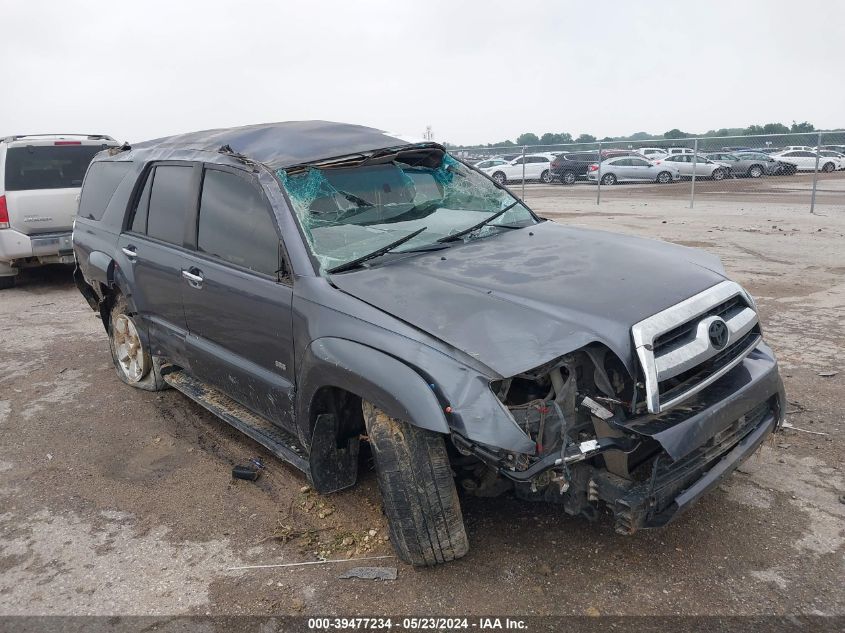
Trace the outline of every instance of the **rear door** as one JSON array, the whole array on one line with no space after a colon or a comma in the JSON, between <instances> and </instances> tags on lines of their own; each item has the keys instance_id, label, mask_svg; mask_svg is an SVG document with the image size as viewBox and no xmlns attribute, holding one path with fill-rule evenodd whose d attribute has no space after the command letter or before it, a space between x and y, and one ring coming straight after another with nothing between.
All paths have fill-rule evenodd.
<instances>
[{"instance_id":1,"label":"rear door","mask_svg":"<svg viewBox=\"0 0 845 633\"><path fill-rule=\"evenodd\" d=\"M201 172L200 164L187 162L165 162L156 164L147 170L143 186L135 197L134 209L119 240L118 265L130 280L133 300L143 323L148 327L152 353L164 356L178 365L189 366L185 351L186 322L182 302L182 290L185 282L181 272L186 266L187 244L190 240L187 220L195 215Z\"/></svg>"},{"instance_id":2,"label":"rear door","mask_svg":"<svg viewBox=\"0 0 845 633\"><path fill-rule=\"evenodd\" d=\"M294 368L290 279L283 273L281 238L272 210L258 182L250 173L226 167L206 165L195 226L194 250L186 257L182 293L188 332L187 345L192 374L215 386L240 403L275 423L293 431L291 404L293 400Z\"/></svg>"},{"instance_id":3,"label":"rear door","mask_svg":"<svg viewBox=\"0 0 845 633\"><path fill-rule=\"evenodd\" d=\"M102 142L95 143L79 141L46 141L41 140L30 143L23 141L11 143L6 152L4 170L4 184L10 227L23 234L70 232L77 205L77 199L86 170L94 155L106 147Z\"/></svg>"}]
</instances>

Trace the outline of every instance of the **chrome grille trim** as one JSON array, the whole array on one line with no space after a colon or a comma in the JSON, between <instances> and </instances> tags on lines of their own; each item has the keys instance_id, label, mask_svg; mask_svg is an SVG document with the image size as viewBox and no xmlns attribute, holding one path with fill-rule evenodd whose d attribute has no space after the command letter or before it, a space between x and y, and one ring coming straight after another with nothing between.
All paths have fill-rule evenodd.
<instances>
[{"instance_id":1,"label":"chrome grille trim","mask_svg":"<svg viewBox=\"0 0 845 633\"><path fill-rule=\"evenodd\" d=\"M646 403L650 412L659 413L667 410L695 394L722 376L744 359L760 341L759 335L730 362L677 396L665 402L661 402L659 383L690 370L734 345L759 324L753 301L739 285L731 281L724 281L686 300L641 321L632 327L633 340L642 369L645 381ZM692 337L679 340L655 357L654 341L660 336L706 313L713 308L736 296L742 296L746 305L738 305L725 314L723 319L729 330L728 343L721 349L715 349L708 338L708 330L711 323L721 317L709 316L702 319L691 329Z\"/></svg>"}]
</instances>

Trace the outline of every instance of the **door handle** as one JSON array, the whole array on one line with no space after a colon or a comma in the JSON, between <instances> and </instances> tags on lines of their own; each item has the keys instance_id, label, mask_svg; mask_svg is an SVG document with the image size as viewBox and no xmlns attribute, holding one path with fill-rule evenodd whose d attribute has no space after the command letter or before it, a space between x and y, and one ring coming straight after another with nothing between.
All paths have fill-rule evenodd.
<instances>
[{"instance_id":1,"label":"door handle","mask_svg":"<svg viewBox=\"0 0 845 633\"><path fill-rule=\"evenodd\" d=\"M200 288L204 280L200 270L195 269L187 270L182 269L181 273L183 278L187 280L191 286L196 288ZM191 272L191 270L195 271L197 272Z\"/></svg>"},{"instance_id":2,"label":"door handle","mask_svg":"<svg viewBox=\"0 0 845 633\"><path fill-rule=\"evenodd\" d=\"M137 256L137 253L134 246L127 247L122 247L122 251L130 260L134 260Z\"/></svg>"}]
</instances>

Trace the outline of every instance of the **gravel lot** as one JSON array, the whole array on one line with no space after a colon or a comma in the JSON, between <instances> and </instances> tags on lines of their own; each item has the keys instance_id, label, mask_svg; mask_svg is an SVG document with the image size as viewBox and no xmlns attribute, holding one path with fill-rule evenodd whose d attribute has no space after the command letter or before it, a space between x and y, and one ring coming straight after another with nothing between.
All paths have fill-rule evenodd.
<instances>
[{"instance_id":1,"label":"gravel lot","mask_svg":"<svg viewBox=\"0 0 845 633\"><path fill-rule=\"evenodd\" d=\"M560 509L503 499L466 499L463 506L472 548L466 559L437 568L418 571L390 559L373 563L400 566L397 581L340 580L337 576L355 564L231 571L236 566L391 554L373 472L363 473L358 488L324 498L307 491L304 478L176 392L148 393L127 388L113 374L105 332L61 267L26 273L18 287L0 294L0 614L502 614L845 614L845 421L845 178L824 175L819 215L808 214L807 178L778 180L779 193L751 196L758 182L701 183L695 210L686 209L684 185L603 188L603 205L593 204L594 187L528 186L527 201L540 213L559 222L658 238L713 251L723 258L728 271L758 298L768 341L779 356L790 402L788 421L801 429L781 432L733 476L668 528L624 537L614 533L609 519L592 524L565 516ZM257 483L231 480L231 467L258 456L269 466Z\"/></svg>"}]
</instances>

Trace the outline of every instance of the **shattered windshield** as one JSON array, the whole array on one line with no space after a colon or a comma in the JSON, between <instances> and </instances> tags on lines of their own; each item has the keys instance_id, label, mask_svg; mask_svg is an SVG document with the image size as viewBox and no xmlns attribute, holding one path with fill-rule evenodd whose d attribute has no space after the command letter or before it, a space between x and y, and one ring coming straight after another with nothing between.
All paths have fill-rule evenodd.
<instances>
[{"instance_id":1,"label":"shattered windshield","mask_svg":"<svg viewBox=\"0 0 845 633\"><path fill-rule=\"evenodd\" d=\"M510 206L506 212L462 239L484 237L508 228L533 224L537 221L530 211L505 190L440 150L416 151L399 154L377 164L361 164L354 166L297 167L275 172L286 190L309 246L325 272L373 253L415 232L420 232L391 251L397 253L422 250L479 223Z\"/></svg>"}]
</instances>

